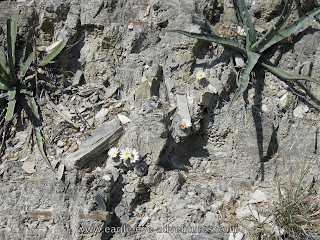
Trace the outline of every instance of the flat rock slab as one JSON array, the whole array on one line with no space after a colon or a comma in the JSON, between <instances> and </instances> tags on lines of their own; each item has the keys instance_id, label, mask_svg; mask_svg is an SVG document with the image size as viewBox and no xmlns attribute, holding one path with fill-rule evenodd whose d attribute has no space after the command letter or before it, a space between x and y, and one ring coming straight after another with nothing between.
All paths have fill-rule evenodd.
<instances>
[{"instance_id":1,"label":"flat rock slab","mask_svg":"<svg viewBox=\"0 0 320 240\"><path fill-rule=\"evenodd\" d=\"M80 145L78 150L66 156L64 163L67 169L83 168L88 166L92 167L98 164L93 164L98 161L95 158L100 154L109 149L112 144L122 135L123 129L118 120L114 119L104 124L97 129L93 131L87 139Z\"/></svg>"},{"instance_id":2,"label":"flat rock slab","mask_svg":"<svg viewBox=\"0 0 320 240\"><path fill-rule=\"evenodd\" d=\"M187 119L191 120L190 112L189 111L187 99L186 95L182 95L178 94L176 96L178 108L178 113L183 119Z\"/></svg>"}]
</instances>

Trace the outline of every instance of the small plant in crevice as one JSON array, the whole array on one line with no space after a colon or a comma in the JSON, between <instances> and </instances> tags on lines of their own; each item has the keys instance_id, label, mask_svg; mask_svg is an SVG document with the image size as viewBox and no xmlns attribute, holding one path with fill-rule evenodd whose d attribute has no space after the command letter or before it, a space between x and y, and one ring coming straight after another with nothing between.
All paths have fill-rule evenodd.
<instances>
[{"instance_id":1,"label":"small plant in crevice","mask_svg":"<svg viewBox=\"0 0 320 240\"><path fill-rule=\"evenodd\" d=\"M246 36L245 47L239 42L233 39L219 36L212 31L214 34L197 33L180 30L166 30L166 32L175 32L194 38L214 42L233 49L237 51L247 58L247 63L243 68L240 75L240 84L233 97L230 105L231 107L234 103L248 87L250 74L257 64L269 71L278 77L285 80L308 80L320 84L320 81L311 77L288 73L281 69L275 66L263 56L263 52L271 46L292 35L298 30L310 19L320 13L320 8L317 8L311 11L293 23L282 29L282 27L290 15L293 3L293 0L286 0L284 8L277 22L269 29L265 35L258 39L256 31L254 27L244 0L233 0L233 4L238 23L240 26L244 26Z\"/></svg>"},{"instance_id":2,"label":"small plant in crevice","mask_svg":"<svg viewBox=\"0 0 320 240\"><path fill-rule=\"evenodd\" d=\"M295 173L290 181L285 183L277 182L276 187L278 198L278 200L274 202L273 210L265 220L261 222L256 219L253 220L254 228L250 230L250 236L254 239L320 239L320 198L319 193L320 189L319 184L319 180L314 179L309 182L306 178L310 172L311 166L307 166L306 161L305 161L299 173Z\"/></svg>"},{"instance_id":3,"label":"small plant in crevice","mask_svg":"<svg viewBox=\"0 0 320 240\"><path fill-rule=\"evenodd\" d=\"M276 224L282 229L283 229L286 236L295 239L303 237L316 239L320 239L320 209L319 182L314 179L308 184L306 178L310 170L311 166L306 166L306 160L299 174L294 176L288 185L278 183L277 188L279 203L274 215Z\"/></svg>"},{"instance_id":4,"label":"small plant in crevice","mask_svg":"<svg viewBox=\"0 0 320 240\"><path fill-rule=\"evenodd\" d=\"M37 56L34 50L27 58L25 62L20 65L18 69L18 63L16 59L16 48L17 26L19 10L18 8L14 10L13 18L7 20L7 24L6 55L0 49L0 122L2 137L1 151L3 151L5 146L5 139L6 139L9 127L17 114L19 109L16 105L21 105L22 109L27 113L29 119L33 126L33 132L36 139L37 145L42 156L45 160L50 168L52 169L51 165L46 155L44 148L44 144L41 132L41 126L42 124L34 94L34 83L26 79L26 75L29 70L31 70L31 65ZM54 47L50 53L39 62L38 66L45 66L59 54L66 45L67 41L62 41Z\"/></svg>"}]
</instances>

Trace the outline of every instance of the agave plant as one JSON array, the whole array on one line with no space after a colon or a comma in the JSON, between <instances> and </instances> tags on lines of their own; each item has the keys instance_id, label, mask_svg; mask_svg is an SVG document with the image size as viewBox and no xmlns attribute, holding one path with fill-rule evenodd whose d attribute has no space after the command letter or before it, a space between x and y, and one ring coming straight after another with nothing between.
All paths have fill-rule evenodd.
<instances>
[{"instance_id":1,"label":"agave plant","mask_svg":"<svg viewBox=\"0 0 320 240\"><path fill-rule=\"evenodd\" d=\"M213 34L209 34L189 32L181 30L167 30L167 32L176 32L193 38L205 40L217 43L227 47L229 47L237 51L247 58L246 64L242 70L240 76L240 84L234 95L230 107L234 103L247 88L248 86L250 74L254 67L258 64L278 77L285 80L308 80L320 84L320 82L316 79L311 77L288 73L281 69L275 66L269 61L261 55L266 49L293 34L303 26L305 22L320 13L320 8L316 8L285 28L281 29L288 18L292 9L293 0L286 0L284 8L277 22L267 31L265 35L258 39L257 35L244 0L233 0L233 3L236 16L239 25L244 26L246 37L245 47L239 42L235 40Z\"/></svg>"},{"instance_id":2,"label":"agave plant","mask_svg":"<svg viewBox=\"0 0 320 240\"><path fill-rule=\"evenodd\" d=\"M1 107L0 120L0 124L3 128L3 138L5 140L7 128L13 120L17 108L16 105L20 104L26 112L33 126L34 134L36 138L37 145L41 154L51 169L52 169L51 165L45 153L42 135L40 130L41 122L37 104L34 98L33 92L28 85L27 81L25 79L26 74L32 63L35 58L35 52L33 51L29 56L24 63L23 62L18 70L17 66L15 49L17 33L17 25L19 9L15 9L12 19L7 19L7 38L6 57L0 49L0 101ZM39 64L39 66L45 66L59 54L65 46L67 41L61 41Z\"/></svg>"}]
</instances>

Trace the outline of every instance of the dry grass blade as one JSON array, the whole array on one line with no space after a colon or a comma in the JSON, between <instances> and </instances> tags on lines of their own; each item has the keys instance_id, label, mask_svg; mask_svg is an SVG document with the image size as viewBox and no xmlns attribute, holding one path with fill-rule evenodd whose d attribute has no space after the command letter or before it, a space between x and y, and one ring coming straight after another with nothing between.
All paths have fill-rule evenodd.
<instances>
[{"instance_id":1,"label":"dry grass blade","mask_svg":"<svg viewBox=\"0 0 320 240\"><path fill-rule=\"evenodd\" d=\"M52 108L57 111L58 114L67 122L72 125L75 129L79 129L80 127L79 125L73 122L64 115L55 105L51 100L47 92L45 92L46 99Z\"/></svg>"}]
</instances>

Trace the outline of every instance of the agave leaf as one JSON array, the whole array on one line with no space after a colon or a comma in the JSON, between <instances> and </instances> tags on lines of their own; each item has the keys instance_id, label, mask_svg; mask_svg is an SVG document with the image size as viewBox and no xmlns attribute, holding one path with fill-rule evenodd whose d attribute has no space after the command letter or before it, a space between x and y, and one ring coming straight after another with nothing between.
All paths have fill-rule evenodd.
<instances>
[{"instance_id":1,"label":"agave leaf","mask_svg":"<svg viewBox=\"0 0 320 240\"><path fill-rule=\"evenodd\" d=\"M20 90L22 91L20 92L25 94L28 106L30 108L31 112L31 114L33 115L29 116L33 123L34 127L40 127L41 125L40 114L39 116L38 106L35 100L31 91L29 91L22 89L24 90ZM26 112L29 112L27 110L26 108Z\"/></svg>"},{"instance_id":2,"label":"agave leaf","mask_svg":"<svg viewBox=\"0 0 320 240\"><path fill-rule=\"evenodd\" d=\"M254 52L258 52L267 42L271 40L273 36L277 34L281 28L288 18L290 14L292 8L293 0L286 0L284 8L279 18L276 23L272 26L262 38L251 46L250 50Z\"/></svg>"},{"instance_id":3,"label":"agave leaf","mask_svg":"<svg viewBox=\"0 0 320 240\"><path fill-rule=\"evenodd\" d=\"M8 104L6 116L5 120L6 122L10 122L12 120L15 108L16 102L16 89L12 89L8 91Z\"/></svg>"},{"instance_id":4,"label":"agave leaf","mask_svg":"<svg viewBox=\"0 0 320 240\"><path fill-rule=\"evenodd\" d=\"M11 28L15 26L12 26L12 20L8 19L7 22L7 43L8 47L7 49L8 57L8 61L9 65L10 73L11 80L14 86L16 84L15 65L15 40L16 34L15 36L13 29Z\"/></svg>"},{"instance_id":5,"label":"agave leaf","mask_svg":"<svg viewBox=\"0 0 320 240\"><path fill-rule=\"evenodd\" d=\"M32 92L24 90L20 92L26 93L25 94L26 98L26 102L24 98L22 104L23 105L24 105L26 109L27 105L30 109L32 114L33 115L29 116L33 125L35 135L38 148L42 156L52 171L53 169L48 158L47 157L44 149L44 145L42 135L39 127L41 126L40 117L38 110L38 107L34 99ZM29 115L30 114L30 110L29 112L27 108L26 111Z\"/></svg>"},{"instance_id":6,"label":"agave leaf","mask_svg":"<svg viewBox=\"0 0 320 240\"><path fill-rule=\"evenodd\" d=\"M10 76L9 75L7 72L6 59L3 54L1 50L0 51L0 82L8 87L9 87Z\"/></svg>"},{"instance_id":7,"label":"agave leaf","mask_svg":"<svg viewBox=\"0 0 320 240\"><path fill-rule=\"evenodd\" d=\"M276 67L270 62L266 60L261 60L260 62L259 60L259 65L260 65L278 77L285 80L305 80L314 82L318 84L320 84L320 81L314 78L307 76L302 75L294 74L289 73L277 67Z\"/></svg>"},{"instance_id":8,"label":"agave leaf","mask_svg":"<svg viewBox=\"0 0 320 240\"><path fill-rule=\"evenodd\" d=\"M248 52L248 60L245 66L240 75L240 84L237 90L236 91L234 96L231 102L230 107L234 104L234 103L247 88L248 87L249 79L250 74L252 70L258 61L260 56L260 54L249 51Z\"/></svg>"},{"instance_id":9,"label":"agave leaf","mask_svg":"<svg viewBox=\"0 0 320 240\"><path fill-rule=\"evenodd\" d=\"M44 58L39 64L39 66L44 66L46 65L52 60L62 51L65 46L67 42L67 40L65 40L61 42Z\"/></svg>"},{"instance_id":10,"label":"agave leaf","mask_svg":"<svg viewBox=\"0 0 320 240\"><path fill-rule=\"evenodd\" d=\"M6 65L6 59L2 51L0 49L0 67L5 70L6 70L7 66Z\"/></svg>"},{"instance_id":11,"label":"agave leaf","mask_svg":"<svg viewBox=\"0 0 320 240\"><path fill-rule=\"evenodd\" d=\"M274 44L288 37L294 33L301 28L302 28L306 21L307 21L313 17L320 13L320 7L311 11L293 23L277 33L277 34L273 36L273 38L262 47L261 48L259 51L261 53L268 48Z\"/></svg>"},{"instance_id":12,"label":"agave leaf","mask_svg":"<svg viewBox=\"0 0 320 240\"><path fill-rule=\"evenodd\" d=\"M3 80L1 76L0 77L0 90L9 90L10 88L10 87L3 83Z\"/></svg>"},{"instance_id":13,"label":"agave leaf","mask_svg":"<svg viewBox=\"0 0 320 240\"><path fill-rule=\"evenodd\" d=\"M205 40L221 44L222 45L229 47L243 54L246 54L246 50L244 48L240 43L232 39L227 38L218 36L216 35L200 33L189 32L181 30L166 30L166 32L176 32L187 36L190 37L198 39Z\"/></svg>"},{"instance_id":14,"label":"agave leaf","mask_svg":"<svg viewBox=\"0 0 320 240\"><path fill-rule=\"evenodd\" d=\"M6 71L6 70L2 68L1 63L0 66L0 89L3 90L8 90L10 89L10 85L9 80L10 82L10 77Z\"/></svg>"},{"instance_id":15,"label":"agave leaf","mask_svg":"<svg viewBox=\"0 0 320 240\"><path fill-rule=\"evenodd\" d=\"M33 51L31 55L30 53L30 55L27 59L25 63L21 66L21 70L19 76L20 81L25 75L30 66L30 65L34 59L35 58L35 54Z\"/></svg>"},{"instance_id":16,"label":"agave leaf","mask_svg":"<svg viewBox=\"0 0 320 240\"><path fill-rule=\"evenodd\" d=\"M238 25L242 26L244 25L243 22L242 17L240 13L240 11L237 0L233 0L233 6L235 14L238 24Z\"/></svg>"},{"instance_id":17,"label":"agave leaf","mask_svg":"<svg viewBox=\"0 0 320 240\"><path fill-rule=\"evenodd\" d=\"M243 24L245 28L246 34L246 48L249 49L251 45L253 45L256 41L256 33L247 8L244 0L237 0L233 1L236 2L237 6L235 9L241 17Z\"/></svg>"},{"instance_id":18,"label":"agave leaf","mask_svg":"<svg viewBox=\"0 0 320 240\"><path fill-rule=\"evenodd\" d=\"M53 171L53 169L48 158L47 157L44 149L44 145L42 136L41 132L39 128L34 128L34 131L36 138L37 145L40 152L42 156L45 160L50 169Z\"/></svg>"},{"instance_id":19,"label":"agave leaf","mask_svg":"<svg viewBox=\"0 0 320 240\"><path fill-rule=\"evenodd\" d=\"M15 55L15 46L17 34L17 26L18 20L19 8L16 8L14 11L13 15L13 19L11 21L11 32L12 48L13 63L14 65L16 64L15 60L16 62Z\"/></svg>"}]
</instances>

